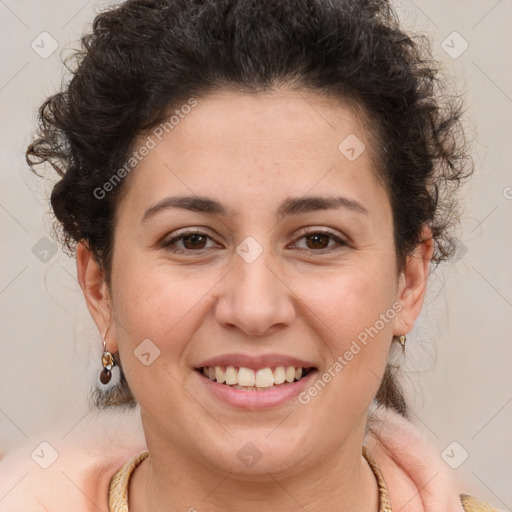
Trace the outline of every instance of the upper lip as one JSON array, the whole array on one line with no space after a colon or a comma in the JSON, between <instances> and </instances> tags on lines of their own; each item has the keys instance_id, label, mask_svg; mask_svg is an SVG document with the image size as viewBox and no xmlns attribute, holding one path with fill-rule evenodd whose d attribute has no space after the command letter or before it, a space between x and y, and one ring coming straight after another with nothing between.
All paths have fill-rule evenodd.
<instances>
[{"instance_id":1,"label":"upper lip","mask_svg":"<svg viewBox=\"0 0 512 512\"><path fill-rule=\"evenodd\" d=\"M244 367L254 369L259 369L268 367L289 366L308 368L313 368L316 366L312 363L289 355L273 353L254 356L240 353L232 353L217 356L207 359L199 363L196 368L220 366L225 366Z\"/></svg>"}]
</instances>

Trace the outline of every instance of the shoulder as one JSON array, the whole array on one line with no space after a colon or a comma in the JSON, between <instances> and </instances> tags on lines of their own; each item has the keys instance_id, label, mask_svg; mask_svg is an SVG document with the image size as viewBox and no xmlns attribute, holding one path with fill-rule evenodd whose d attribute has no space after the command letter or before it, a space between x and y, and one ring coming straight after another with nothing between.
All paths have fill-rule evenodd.
<instances>
[{"instance_id":1,"label":"shoulder","mask_svg":"<svg viewBox=\"0 0 512 512\"><path fill-rule=\"evenodd\" d=\"M488 504L482 501L481 501L474 497L466 494L460 494L460 498L465 512L499 512L498 510L492 507Z\"/></svg>"},{"instance_id":2,"label":"shoulder","mask_svg":"<svg viewBox=\"0 0 512 512\"><path fill-rule=\"evenodd\" d=\"M23 447L10 455L0 462L0 512L34 512L51 510L53 512L76 510L84 511L107 511L108 486L111 478L131 454L131 450L124 456L97 453L93 455L85 452L79 447L68 447L56 455L50 443L31 454L32 447Z\"/></svg>"},{"instance_id":3,"label":"shoulder","mask_svg":"<svg viewBox=\"0 0 512 512\"><path fill-rule=\"evenodd\" d=\"M146 448L145 440L138 433L121 428L111 423L107 432L102 428L106 425L90 424L80 433L62 439L62 433L55 431L46 433L43 440L39 438L24 445L4 457L0 462L0 512L39 512L51 510L53 512L68 512L72 510L83 512L108 512L108 490L110 481L116 472L132 457Z\"/></svg>"},{"instance_id":4,"label":"shoulder","mask_svg":"<svg viewBox=\"0 0 512 512\"><path fill-rule=\"evenodd\" d=\"M464 492L464 482L456 478L439 455L441 449L420 426L390 410L381 408L374 410L366 443L380 468L388 488L391 501L395 507L406 509L451 510L465 510L465 512L498 512L500 511ZM432 479L432 474L436 474L436 478ZM410 496L414 496L412 502Z\"/></svg>"}]
</instances>

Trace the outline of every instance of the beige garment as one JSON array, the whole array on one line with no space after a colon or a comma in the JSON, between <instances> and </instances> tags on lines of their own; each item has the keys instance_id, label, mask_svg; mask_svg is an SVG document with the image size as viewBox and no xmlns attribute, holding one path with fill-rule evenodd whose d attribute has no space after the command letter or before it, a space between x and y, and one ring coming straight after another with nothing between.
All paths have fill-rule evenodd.
<instances>
[{"instance_id":1,"label":"beige garment","mask_svg":"<svg viewBox=\"0 0 512 512\"><path fill-rule=\"evenodd\" d=\"M147 450L133 457L127 462L120 469L113 477L110 483L109 490L109 512L129 512L128 505L128 492L130 477L137 465L144 460L148 456L149 452ZM379 493L379 512L392 512L387 489L382 475L375 461L365 446L363 446L362 453L369 464L374 474L377 481Z\"/></svg>"}]
</instances>

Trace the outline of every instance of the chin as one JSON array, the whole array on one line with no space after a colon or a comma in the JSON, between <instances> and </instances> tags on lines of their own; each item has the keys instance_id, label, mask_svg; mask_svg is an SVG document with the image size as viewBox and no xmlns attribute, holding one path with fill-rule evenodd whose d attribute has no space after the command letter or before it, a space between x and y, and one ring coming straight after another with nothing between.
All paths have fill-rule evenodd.
<instances>
[{"instance_id":1,"label":"chin","mask_svg":"<svg viewBox=\"0 0 512 512\"><path fill-rule=\"evenodd\" d=\"M204 453L204 457L220 470L225 472L232 473L232 477L241 480L257 480L266 481L269 477L268 473L281 475L281 477L290 476L300 471L308 449L307 443L300 441L300 437L295 432L292 436L289 431L282 431L279 435L275 433L268 434L273 431L266 428L265 432L259 431L252 435L246 430L233 437L227 437L225 443L217 446L213 452L208 454ZM297 442L290 442L290 439L297 439Z\"/></svg>"}]
</instances>

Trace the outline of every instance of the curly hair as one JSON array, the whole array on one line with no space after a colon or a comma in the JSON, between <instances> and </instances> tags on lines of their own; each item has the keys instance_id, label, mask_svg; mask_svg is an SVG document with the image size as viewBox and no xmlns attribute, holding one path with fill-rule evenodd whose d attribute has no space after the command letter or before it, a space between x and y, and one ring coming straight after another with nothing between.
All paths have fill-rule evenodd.
<instances>
[{"instance_id":1,"label":"curly hair","mask_svg":"<svg viewBox=\"0 0 512 512\"><path fill-rule=\"evenodd\" d=\"M108 283L110 274L115 212L128 178L101 199L93 191L107 182L129 157L137 137L161 123L171 109L189 99L225 88L252 93L269 91L280 85L337 97L360 108L376 141L378 175L387 188L393 214L393 230L398 265L402 269L408 255L421 240L422 227L429 226L435 243L434 264L447 259L454 253L452 230L461 214L455 191L472 172L461 122L462 100L445 92L445 84L425 38L406 34L400 27L396 16L387 0L155 0L129 0L96 16L91 32L82 37L82 48L74 54L70 80L39 109L39 133L26 152L28 164L35 170L40 164L50 163L60 176L51 194L51 203L56 220L56 228L65 248L73 251L79 241L85 243L105 272ZM375 400L406 415L405 402L390 362ZM125 379L121 379L119 393L102 405L135 404Z\"/></svg>"}]
</instances>

